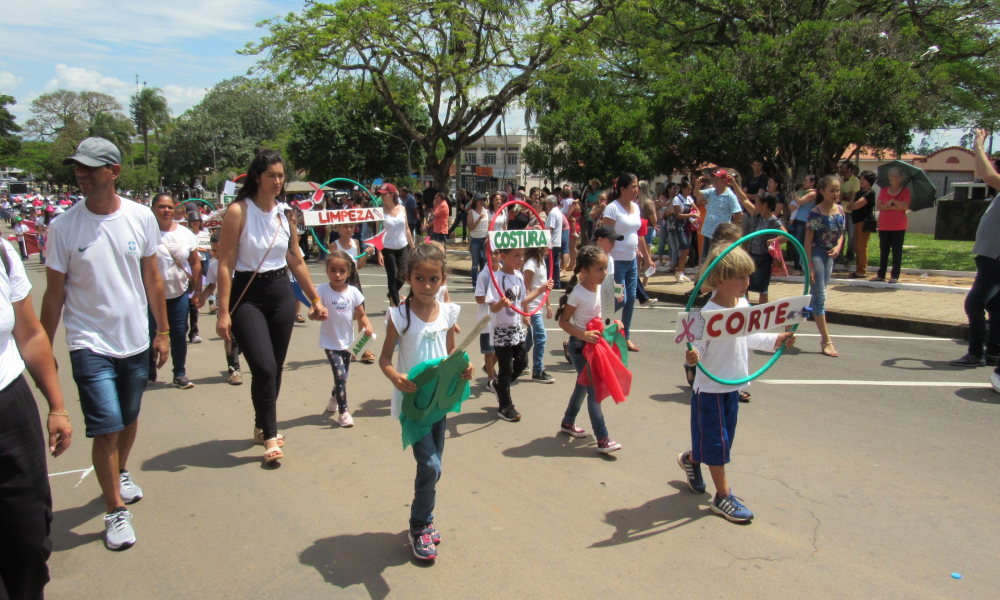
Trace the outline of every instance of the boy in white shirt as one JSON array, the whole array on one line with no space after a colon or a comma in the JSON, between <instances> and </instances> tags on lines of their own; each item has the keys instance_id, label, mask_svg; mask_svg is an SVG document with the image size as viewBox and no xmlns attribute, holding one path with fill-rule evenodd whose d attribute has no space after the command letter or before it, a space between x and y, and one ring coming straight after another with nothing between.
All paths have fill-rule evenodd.
<instances>
[{"instance_id":1,"label":"boy in white shirt","mask_svg":"<svg viewBox=\"0 0 1000 600\"><path fill-rule=\"evenodd\" d=\"M696 493L704 493L706 488L701 471L701 463L707 464L717 491L710 509L733 522L743 523L753 519L753 514L731 491L726 477L725 466L729 461L738 416L739 394L748 384L734 386L721 384L709 378L699 368L694 381L691 408L692 450L678 455L678 463L685 472L689 488ZM695 342L686 354L686 364L693 366L700 362L718 378L729 380L744 378L748 375L749 348L765 351L774 351L783 344L788 348L794 346L794 332L785 332L780 334L756 333L748 336ZM724 257L709 274L705 283L715 289L713 296L702 310L708 311L750 306L745 297L749 283L749 276L756 270L753 260L743 249L736 249ZM719 244L704 260L707 265L726 248Z\"/></svg>"},{"instance_id":2,"label":"boy in white shirt","mask_svg":"<svg viewBox=\"0 0 1000 600\"><path fill-rule=\"evenodd\" d=\"M484 268L479 273L476 281L474 294L477 305L477 323L489 313L490 308L486 301L487 289L492 286L491 276L489 268ZM491 340L492 330L488 327L487 330L480 334L480 348L484 358L483 369L488 378L488 384L496 379L495 365L497 361L494 347ZM495 250L491 250L491 259L496 266L500 256Z\"/></svg>"}]
</instances>

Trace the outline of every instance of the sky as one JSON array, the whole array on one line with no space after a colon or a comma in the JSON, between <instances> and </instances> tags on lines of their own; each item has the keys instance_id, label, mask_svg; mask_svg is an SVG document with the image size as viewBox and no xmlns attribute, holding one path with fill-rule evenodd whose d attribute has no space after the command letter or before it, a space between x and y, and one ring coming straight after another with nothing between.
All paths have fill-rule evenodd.
<instances>
[{"instance_id":1,"label":"sky","mask_svg":"<svg viewBox=\"0 0 1000 600\"><path fill-rule=\"evenodd\" d=\"M236 54L247 42L258 41L266 31L255 26L259 21L302 9L303 0L172 0L146 3L118 0L24 0L5 3L0 27L0 94L12 95L18 103L9 109L22 125L30 116L30 102L41 94L59 89L105 92L115 97L127 111L129 96L136 90L136 81L162 89L174 117L199 103L208 88L227 78L246 74L255 62L255 58ZM963 131L941 130L929 136L931 145L956 144ZM522 110L512 110L507 117L508 132L524 126ZM923 136L914 137L915 147Z\"/></svg>"},{"instance_id":2,"label":"sky","mask_svg":"<svg viewBox=\"0 0 1000 600\"><path fill-rule=\"evenodd\" d=\"M256 27L257 22L303 8L302 0L171 0L164 2L141 2L117 0L29 0L5 3L0 31L0 93L15 97L17 105L9 108L20 124L30 118L29 102L41 94L59 89L105 92L115 97L127 111L128 98L136 90L136 76L140 83L161 88L175 117L199 102L208 88L225 79L246 74L256 60L236 54L247 42L259 40L266 31Z\"/></svg>"}]
</instances>

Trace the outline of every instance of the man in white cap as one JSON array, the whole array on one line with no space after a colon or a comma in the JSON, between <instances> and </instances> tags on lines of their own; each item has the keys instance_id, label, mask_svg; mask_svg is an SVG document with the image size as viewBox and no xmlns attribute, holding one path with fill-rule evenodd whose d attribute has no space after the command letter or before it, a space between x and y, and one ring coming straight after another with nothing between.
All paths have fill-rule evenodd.
<instances>
[{"instance_id":1,"label":"man in white cap","mask_svg":"<svg viewBox=\"0 0 1000 600\"><path fill-rule=\"evenodd\" d=\"M141 399L148 378L148 352L154 352L161 368L169 358L169 334L164 289L157 266L156 251L161 236L153 212L137 203L124 200L115 193L115 182L121 171L121 154L115 145L105 139L93 137L83 140L64 164L74 165L78 184L85 198L52 222L48 237L47 286L41 309L41 322L51 341L63 316L74 379L77 385L88 437L94 438L92 460L107 506L105 546L110 550L123 550L137 541L126 505L142 499L142 492L125 467L136 436ZM154 316L158 333L150 344L148 313Z\"/></svg>"}]
</instances>

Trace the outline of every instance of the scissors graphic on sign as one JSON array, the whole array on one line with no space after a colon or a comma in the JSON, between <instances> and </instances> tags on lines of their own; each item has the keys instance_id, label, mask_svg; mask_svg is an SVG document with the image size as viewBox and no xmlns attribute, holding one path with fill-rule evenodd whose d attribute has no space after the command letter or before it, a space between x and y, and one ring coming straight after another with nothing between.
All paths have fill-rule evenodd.
<instances>
[{"instance_id":1,"label":"scissors graphic on sign","mask_svg":"<svg viewBox=\"0 0 1000 600\"><path fill-rule=\"evenodd\" d=\"M675 343L679 344L683 341L693 342L697 340L691 329L692 329L696 320L692 317L680 320L684 330L675 338Z\"/></svg>"}]
</instances>

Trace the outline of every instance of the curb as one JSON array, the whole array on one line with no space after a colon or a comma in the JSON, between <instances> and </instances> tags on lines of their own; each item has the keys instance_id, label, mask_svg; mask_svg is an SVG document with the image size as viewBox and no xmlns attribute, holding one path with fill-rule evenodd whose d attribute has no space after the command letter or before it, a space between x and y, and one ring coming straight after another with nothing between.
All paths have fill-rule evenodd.
<instances>
[{"instance_id":1,"label":"curb","mask_svg":"<svg viewBox=\"0 0 1000 600\"><path fill-rule=\"evenodd\" d=\"M962 340L969 340L969 327L967 323L957 324L951 322L931 321L922 321L886 316L870 315L828 310L826 314L829 323L871 328L910 334ZM684 294L658 291L647 289L647 293L658 300L682 304L686 304L688 296ZM463 268L457 268L449 266L448 271L459 275L471 276L471 269Z\"/></svg>"}]
</instances>

